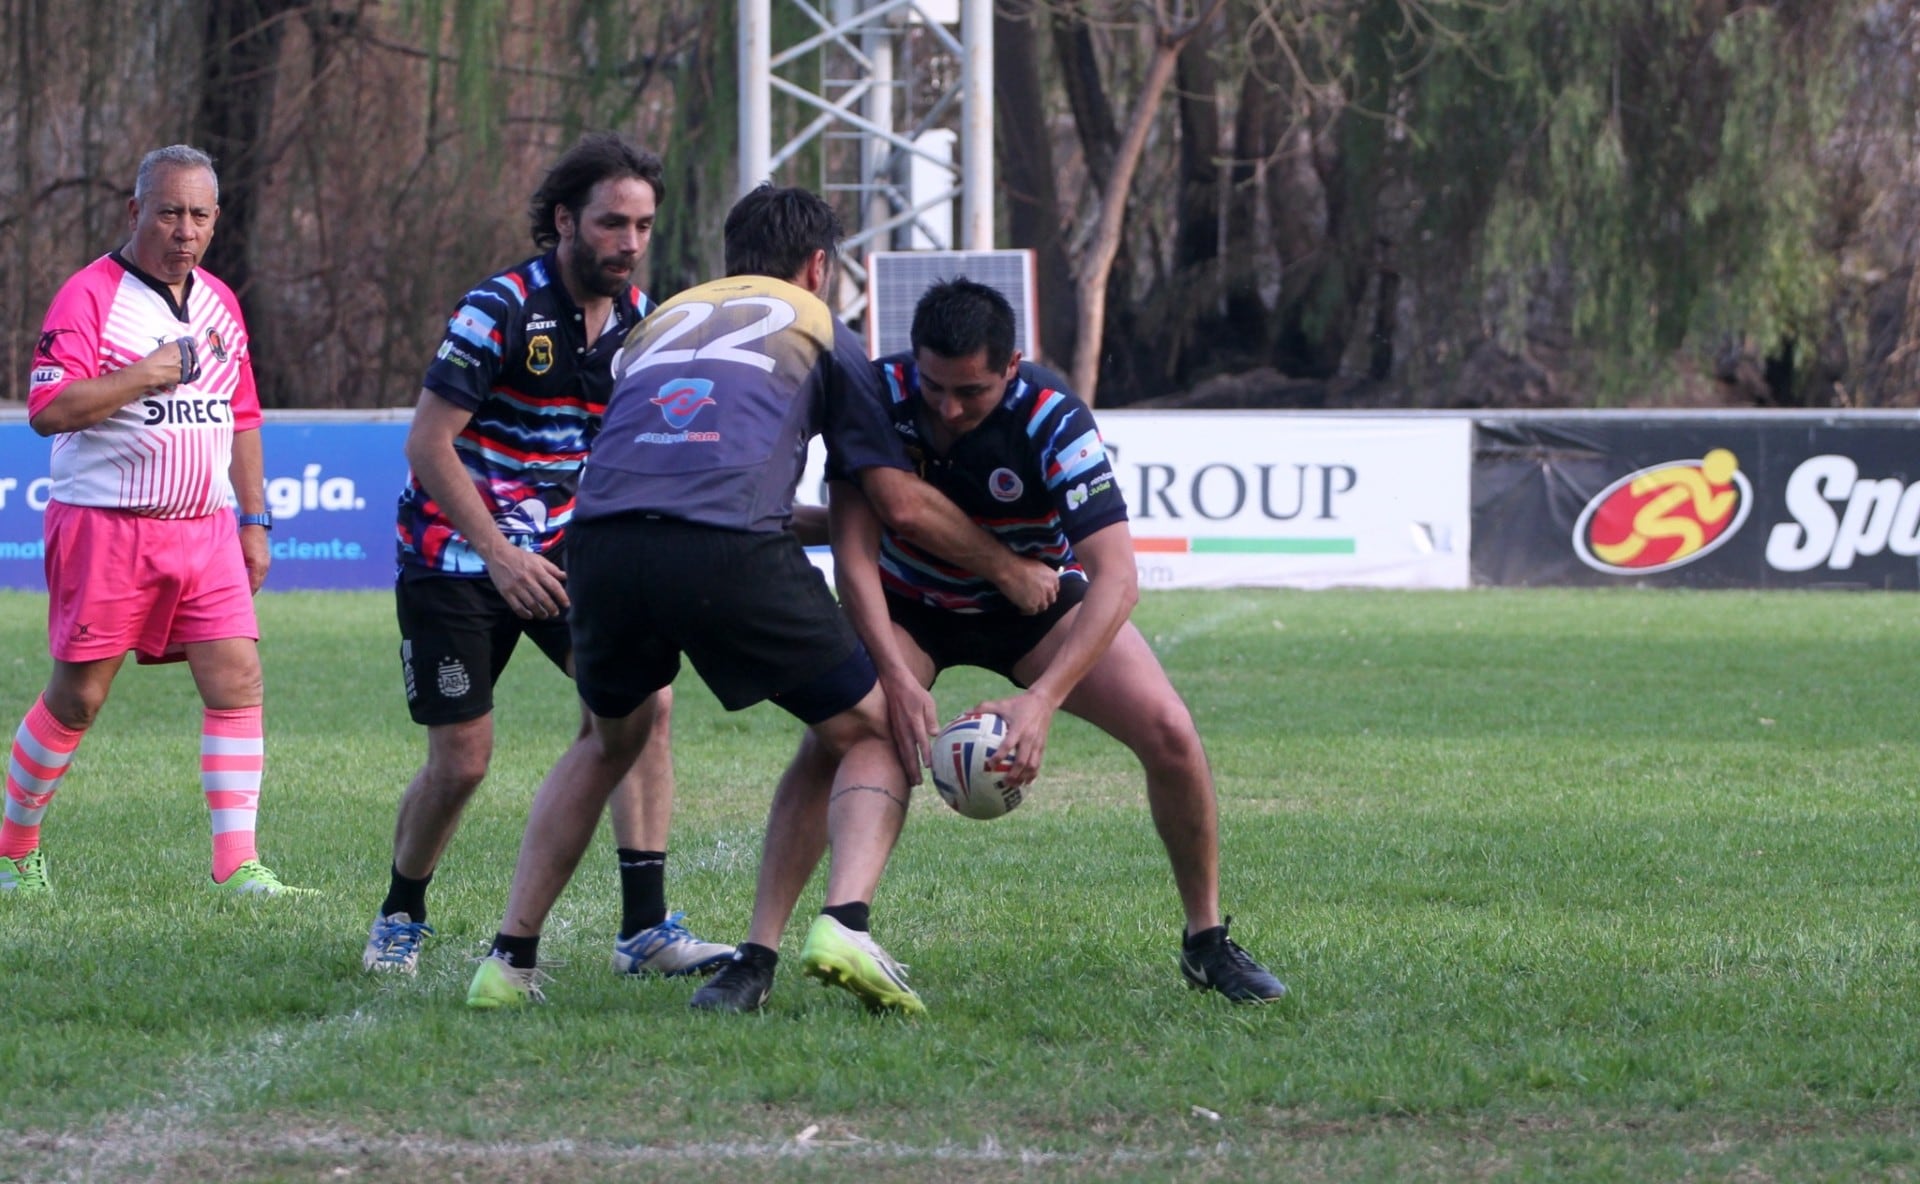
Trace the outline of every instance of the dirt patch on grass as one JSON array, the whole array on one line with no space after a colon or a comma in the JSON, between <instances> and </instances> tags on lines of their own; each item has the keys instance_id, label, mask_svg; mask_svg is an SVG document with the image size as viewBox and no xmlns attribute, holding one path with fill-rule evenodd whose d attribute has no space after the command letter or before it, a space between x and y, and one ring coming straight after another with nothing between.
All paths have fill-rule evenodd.
<instances>
[{"instance_id":1,"label":"dirt patch on grass","mask_svg":"<svg viewBox=\"0 0 1920 1184\"><path fill-rule=\"evenodd\" d=\"M1780 1118L1679 1113L1639 1114L1578 1113L1456 1118L1409 1116L1329 1117L1273 1111L1256 1124L1197 1121L1185 1140L1099 1146L1083 1132L1024 1132L1024 1146L987 1138L967 1147L940 1140L934 1132L920 1145L869 1140L844 1123L806 1124L785 1135L735 1141L631 1144L600 1140L489 1141L286 1125L105 1130L86 1134L22 1133L0 1178L30 1181L152 1181L175 1184L271 1180L414 1184L429 1180L558 1184L724 1173L771 1181L845 1179L849 1174L949 1184L1036 1178L1063 1181L1166 1179L1198 1181L1282 1178L1299 1181L1504 1179L1529 1177L1555 1163L1606 1161L1621 1169L1621 1178L1672 1178L1674 1168L1709 1179L1920 1180L1920 1155L1897 1149L1914 1147L1920 1114L1904 1110L1844 1115L1803 1114Z\"/></svg>"}]
</instances>

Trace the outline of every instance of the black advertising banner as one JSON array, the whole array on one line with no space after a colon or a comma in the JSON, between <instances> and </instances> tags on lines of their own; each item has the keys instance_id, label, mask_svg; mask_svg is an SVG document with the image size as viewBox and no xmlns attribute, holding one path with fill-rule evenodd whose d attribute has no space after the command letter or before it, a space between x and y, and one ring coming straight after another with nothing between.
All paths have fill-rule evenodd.
<instances>
[{"instance_id":1,"label":"black advertising banner","mask_svg":"<svg viewBox=\"0 0 1920 1184\"><path fill-rule=\"evenodd\" d=\"M1476 415L1472 499L1471 579L1478 585L1920 588L1920 416L1899 412L1575 413Z\"/></svg>"}]
</instances>

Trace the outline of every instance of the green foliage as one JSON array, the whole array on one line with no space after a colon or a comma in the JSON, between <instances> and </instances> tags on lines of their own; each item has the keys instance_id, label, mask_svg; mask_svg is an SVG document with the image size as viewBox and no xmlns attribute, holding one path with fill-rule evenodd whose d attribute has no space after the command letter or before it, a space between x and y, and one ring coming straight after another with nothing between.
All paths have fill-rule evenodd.
<instances>
[{"instance_id":1,"label":"green foliage","mask_svg":"<svg viewBox=\"0 0 1920 1184\"><path fill-rule=\"evenodd\" d=\"M667 201L650 250L649 270L654 296L661 299L718 275L720 268L720 226L731 201L738 131L739 84L735 5L718 5L705 11L690 51L678 56L668 67L668 83L676 99L668 143L662 147L666 173Z\"/></svg>"},{"instance_id":2,"label":"green foliage","mask_svg":"<svg viewBox=\"0 0 1920 1184\"><path fill-rule=\"evenodd\" d=\"M495 84L494 72L507 30L508 0L402 0L403 25L423 42L428 54L427 137L431 146L441 115L444 67L449 57L453 70L451 97L456 124L483 151L494 144L505 91Z\"/></svg>"},{"instance_id":3,"label":"green foliage","mask_svg":"<svg viewBox=\"0 0 1920 1184\"><path fill-rule=\"evenodd\" d=\"M1689 0L1598 0L1573 5L1511 0L1496 6L1463 3L1428 5L1436 25L1401 50L1412 95L1416 174L1442 179L1426 214L1429 228L1478 227L1471 254L1503 339L1517 346L1543 302L1562 311L1580 341L1617 362L1687 352L1710 353L1730 341L1755 343L1765 352L1787 340L1817 338L1833 294L1834 263L1823 234L1832 222L1821 155L1841 115L1851 70L1848 54L1858 2L1827 6L1745 5L1724 13Z\"/></svg>"}]
</instances>

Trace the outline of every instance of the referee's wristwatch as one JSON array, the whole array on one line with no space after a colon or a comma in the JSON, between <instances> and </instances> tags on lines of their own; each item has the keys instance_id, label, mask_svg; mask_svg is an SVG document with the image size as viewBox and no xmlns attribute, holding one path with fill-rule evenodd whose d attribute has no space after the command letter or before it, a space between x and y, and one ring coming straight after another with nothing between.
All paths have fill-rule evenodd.
<instances>
[{"instance_id":1,"label":"referee's wristwatch","mask_svg":"<svg viewBox=\"0 0 1920 1184\"><path fill-rule=\"evenodd\" d=\"M270 512L254 513L238 512L236 516L237 527L256 526L262 527L270 532L272 528L272 516Z\"/></svg>"}]
</instances>

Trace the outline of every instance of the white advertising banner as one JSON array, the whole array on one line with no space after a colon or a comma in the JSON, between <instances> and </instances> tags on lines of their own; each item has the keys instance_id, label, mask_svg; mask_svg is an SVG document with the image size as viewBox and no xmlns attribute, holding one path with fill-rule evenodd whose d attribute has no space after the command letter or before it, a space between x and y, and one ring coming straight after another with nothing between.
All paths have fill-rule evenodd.
<instances>
[{"instance_id":1,"label":"white advertising banner","mask_svg":"<svg viewBox=\"0 0 1920 1184\"><path fill-rule=\"evenodd\" d=\"M1261 586L1307 588L1342 586L1461 588L1469 586L1471 512L1472 420L1463 416L1390 414L1308 415L1280 411L1095 411L1128 505L1142 588ZM822 452L817 439L800 500L819 502ZM822 548L815 562L829 562Z\"/></svg>"}]
</instances>

